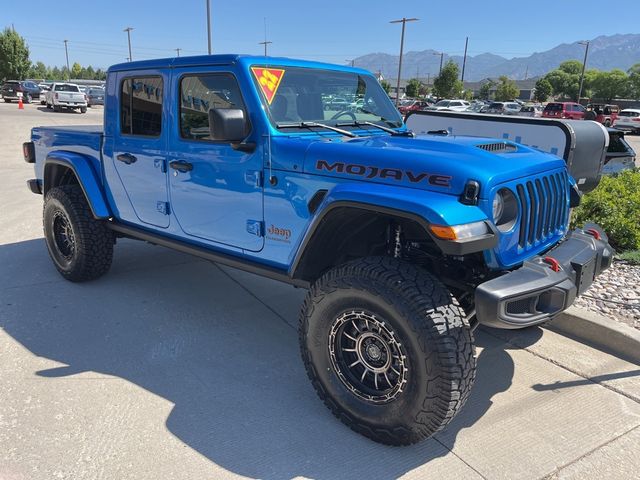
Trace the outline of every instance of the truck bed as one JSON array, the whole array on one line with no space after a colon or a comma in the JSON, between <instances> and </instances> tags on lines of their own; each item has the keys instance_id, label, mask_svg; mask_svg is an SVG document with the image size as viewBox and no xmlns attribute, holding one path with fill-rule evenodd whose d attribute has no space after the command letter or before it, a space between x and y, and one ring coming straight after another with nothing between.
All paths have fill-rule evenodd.
<instances>
[{"instance_id":1,"label":"truck bed","mask_svg":"<svg viewBox=\"0 0 640 480\"><path fill-rule=\"evenodd\" d=\"M85 125L81 126L42 126L33 128L31 137L35 147L36 165L36 172L38 180L43 178L43 164L45 159L51 150L63 150L80 153L90 158L94 169L98 177L102 180L101 156L104 132L103 134L103 125Z\"/></svg>"}]
</instances>

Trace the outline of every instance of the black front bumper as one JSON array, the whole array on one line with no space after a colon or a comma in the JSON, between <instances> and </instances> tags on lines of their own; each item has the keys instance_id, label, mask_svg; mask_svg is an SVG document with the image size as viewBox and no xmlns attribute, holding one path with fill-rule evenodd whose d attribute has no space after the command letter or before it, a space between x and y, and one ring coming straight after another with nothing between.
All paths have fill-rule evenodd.
<instances>
[{"instance_id":1,"label":"black front bumper","mask_svg":"<svg viewBox=\"0 0 640 480\"><path fill-rule=\"evenodd\" d=\"M599 274L610 266L614 252L606 235L599 226L591 224L569 233L563 242L541 256L536 256L528 260L518 269L479 285L475 293L476 317L479 323L493 327L511 329L529 326L549 321L570 306L578 295L584 293Z\"/></svg>"}]
</instances>

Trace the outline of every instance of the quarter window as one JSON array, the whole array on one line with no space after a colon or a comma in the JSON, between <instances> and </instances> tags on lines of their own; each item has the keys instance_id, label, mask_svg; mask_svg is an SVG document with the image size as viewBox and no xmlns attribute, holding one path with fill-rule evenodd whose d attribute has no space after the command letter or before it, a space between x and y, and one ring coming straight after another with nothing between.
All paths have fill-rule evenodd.
<instances>
[{"instance_id":1,"label":"quarter window","mask_svg":"<svg viewBox=\"0 0 640 480\"><path fill-rule=\"evenodd\" d=\"M124 134L146 136L159 136L161 132L162 119L163 82L161 77L137 77L125 79L122 84L121 93L121 132Z\"/></svg>"},{"instance_id":2,"label":"quarter window","mask_svg":"<svg viewBox=\"0 0 640 480\"><path fill-rule=\"evenodd\" d=\"M246 110L236 78L232 74L221 73L219 74L187 75L180 80L180 137L191 140L212 141L209 128L209 110L213 108L220 109L244 109L246 119Z\"/></svg>"}]
</instances>

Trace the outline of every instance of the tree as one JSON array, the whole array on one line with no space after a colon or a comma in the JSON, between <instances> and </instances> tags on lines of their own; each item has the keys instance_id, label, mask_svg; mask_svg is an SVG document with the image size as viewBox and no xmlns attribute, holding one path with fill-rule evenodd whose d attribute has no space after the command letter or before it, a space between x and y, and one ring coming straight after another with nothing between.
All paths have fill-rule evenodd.
<instances>
[{"instance_id":1,"label":"tree","mask_svg":"<svg viewBox=\"0 0 640 480\"><path fill-rule=\"evenodd\" d=\"M106 80L106 73L102 69L98 68L95 73L95 76L94 76L96 80ZM389 83L384 80L382 82L383 89L388 93L388 92L390 88L391 87ZM385 82L387 85L386 89L385 87Z\"/></svg>"},{"instance_id":2,"label":"tree","mask_svg":"<svg viewBox=\"0 0 640 480\"><path fill-rule=\"evenodd\" d=\"M83 69L83 78L88 79L95 79L95 72L92 66L89 66L85 69Z\"/></svg>"},{"instance_id":3,"label":"tree","mask_svg":"<svg viewBox=\"0 0 640 480\"><path fill-rule=\"evenodd\" d=\"M72 65L71 72L71 78L76 79L80 79L82 76L82 68L80 64L76 62Z\"/></svg>"},{"instance_id":4,"label":"tree","mask_svg":"<svg viewBox=\"0 0 640 480\"><path fill-rule=\"evenodd\" d=\"M491 89L495 86L495 82L492 80L488 79L485 83L482 84L479 90L479 98L485 100L489 100L490 94Z\"/></svg>"},{"instance_id":5,"label":"tree","mask_svg":"<svg viewBox=\"0 0 640 480\"><path fill-rule=\"evenodd\" d=\"M458 79L459 75L459 66L450 59L443 68L440 74L435 79L433 88L435 95L439 98L456 98L460 97L463 87L462 82Z\"/></svg>"},{"instance_id":6,"label":"tree","mask_svg":"<svg viewBox=\"0 0 640 480\"><path fill-rule=\"evenodd\" d=\"M517 87L514 81L510 80L508 77L503 75L499 77L500 84L498 84L495 96L496 101L505 101L512 100L516 98L520 95L520 91Z\"/></svg>"},{"instance_id":7,"label":"tree","mask_svg":"<svg viewBox=\"0 0 640 480\"><path fill-rule=\"evenodd\" d=\"M554 95L575 98L577 95L579 87L579 75L571 75L560 69L557 69L547 74L544 78L552 85Z\"/></svg>"},{"instance_id":8,"label":"tree","mask_svg":"<svg viewBox=\"0 0 640 480\"><path fill-rule=\"evenodd\" d=\"M21 80L25 78L29 71L31 64L29 57L29 49L24 39L13 29L5 28L0 35L0 79L10 79Z\"/></svg>"},{"instance_id":9,"label":"tree","mask_svg":"<svg viewBox=\"0 0 640 480\"><path fill-rule=\"evenodd\" d=\"M581 75L583 63L577 60L567 60L569 61L562 62L559 67L559 70L563 71L570 75Z\"/></svg>"},{"instance_id":10,"label":"tree","mask_svg":"<svg viewBox=\"0 0 640 480\"><path fill-rule=\"evenodd\" d=\"M391 85L388 81L383 79L380 83L384 91L385 91L388 95L391 89ZM97 73L98 72L102 73L102 69L98 69Z\"/></svg>"},{"instance_id":11,"label":"tree","mask_svg":"<svg viewBox=\"0 0 640 480\"><path fill-rule=\"evenodd\" d=\"M405 92L408 97L415 98L419 95L419 91L422 84L421 83L417 78L412 78L414 79L410 79L405 88Z\"/></svg>"},{"instance_id":12,"label":"tree","mask_svg":"<svg viewBox=\"0 0 640 480\"><path fill-rule=\"evenodd\" d=\"M546 102L549 96L553 93L553 89L551 83L547 79L543 77L536 81L535 88L534 99L539 102Z\"/></svg>"},{"instance_id":13,"label":"tree","mask_svg":"<svg viewBox=\"0 0 640 480\"><path fill-rule=\"evenodd\" d=\"M39 60L37 63L31 66L28 76L33 79L47 79L48 69L44 63Z\"/></svg>"},{"instance_id":14,"label":"tree","mask_svg":"<svg viewBox=\"0 0 640 480\"><path fill-rule=\"evenodd\" d=\"M640 99L640 62L632 66L628 71L629 77L629 81L630 93L632 97L636 99Z\"/></svg>"},{"instance_id":15,"label":"tree","mask_svg":"<svg viewBox=\"0 0 640 480\"><path fill-rule=\"evenodd\" d=\"M595 97L602 99L607 102L611 102L615 98L623 98L629 93L630 81L626 73L618 69L614 69L608 72L599 72L593 82L593 92Z\"/></svg>"}]
</instances>

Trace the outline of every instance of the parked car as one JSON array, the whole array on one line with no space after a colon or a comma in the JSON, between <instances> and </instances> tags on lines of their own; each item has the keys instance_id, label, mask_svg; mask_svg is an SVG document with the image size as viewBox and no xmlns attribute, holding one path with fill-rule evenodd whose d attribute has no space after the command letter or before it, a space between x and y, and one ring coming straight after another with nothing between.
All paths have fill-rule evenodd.
<instances>
[{"instance_id":1,"label":"parked car","mask_svg":"<svg viewBox=\"0 0 640 480\"><path fill-rule=\"evenodd\" d=\"M635 168L636 153L630 145L624 139L624 132L615 128L607 128L609 135L609 145L606 153L602 173L609 174L617 173L624 170L630 170Z\"/></svg>"},{"instance_id":2,"label":"parked car","mask_svg":"<svg viewBox=\"0 0 640 480\"><path fill-rule=\"evenodd\" d=\"M46 105L46 93L51 90L51 86L52 85L42 84L37 85L41 88L40 101L41 105Z\"/></svg>"},{"instance_id":3,"label":"parked car","mask_svg":"<svg viewBox=\"0 0 640 480\"><path fill-rule=\"evenodd\" d=\"M464 112L477 113L487 113L487 112L489 105L479 102L475 102L465 109Z\"/></svg>"},{"instance_id":4,"label":"parked car","mask_svg":"<svg viewBox=\"0 0 640 480\"><path fill-rule=\"evenodd\" d=\"M398 109L402 115L406 115L411 112L424 110L425 108L429 107L429 102L422 100L405 100L400 103Z\"/></svg>"},{"instance_id":5,"label":"parked car","mask_svg":"<svg viewBox=\"0 0 640 480\"><path fill-rule=\"evenodd\" d=\"M618 117L613 126L617 129L636 134L640 134L640 109L625 109L620 112Z\"/></svg>"},{"instance_id":6,"label":"parked car","mask_svg":"<svg viewBox=\"0 0 640 480\"><path fill-rule=\"evenodd\" d=\"M518 116L531 117L542 117L543 107L539 105L524 105L517 114Z\"/></svg>"},{"instance_id":7,"label":"parked car","mask_svg":"<svg viewBox=\"0 0 640 480\"><path fill-rule=\"evenodd\" d=\"M521 104L514 102L492 102L487 109L487 113L499 114L510 115L516 115L521 109Z\"/></svg>"},{"instance_id":8,"label":"parked car","mask_svg":"<svg viewBox=\"0 0 640 480\"><path fill-rule=\"evenodd\" d=\"M441 431L456 415L470 395L476 371L473 329L479 324L511 329L546 323L558 316L612 263L613 251L603 230L595 224L570 229L570 209L580 202L580 194L563 158L499 138L448 137L439 133L414 138L375 77L363 70L296 60L230 55L181 57L178 70L175 58L129 62L110 67L106 77L111 100L105 106L103 125L82 128L63 126L33 128L22 149L36 176L26 183L32 192L43 196L44 243L60 276L74 282L90 281L108 273L118 237L136 238L309 289L298 323L301 354L308 374L320 398L342 422L363 435L385 444L409 445ZM373 109L355 113L344 110L326 120L321 97L337 87L362 96ZM297 122L279 122L285 106L299 115ZM166 302L209 302L203 299L166 295ZM596 170L585 174L597 177L604 148L602 142ZM261 368L274 370L282 367L263 360ZM41 285L40 294L54 294L50 285ZM73 295L82 295L83 288L68 286ZM24 268L33 268L40 259L34 256ZM605 136L599 125L583 122Z\"/></svg>"},{"instance_id":9,"label":"parked car","mask_svg":"<svg viewBox=\"0 0 640 480\"><path fill-rule=\"evenodd\" d=\"M80 110L81 113L86 113L87 109L87 98L85 94L80 92L78 85L70 83L54 83L50 91L46 95L46 103L47 107L57 112L61 111L63 108L70 109Z\"/></svg>"},{"instance_id":10,"label":"parked car","mask_svg":"<svg viewBox=\"0 0 640 480\"><path fill-rule=\"evenodd\" d=\"M31 103L33 99L38 100L41 94L41 90L38 85L31 81L15 81L11 80L4 82L0 90L4 101L8 103L14 100L19 100L20 96L18 93L22 93L22 99L24 103Z\"/></svg>"},{"instance_id":11,"label":"parked car","mask_svg":"<svg viewBox=\"0 0 640 480\"><path fill-rule=\"evenodd\" d=\"M91 107L95 105L104 105L105 90L101 88L90 88L86 91L87 103L87 107Z\"/></svg>"},{"instance_id":12,"label":"parked car","mask_svg":"<svg viewBox=\"0 0 640 480\"><path fill-rule=\"evenodd\" d=\"M541 117L548 118L580 119L584 119L586 111L585 107L575 102L549 102L545 107Z\"/></svg>"},{"instance_id":13,"label":"parked car","mask_svg":"<svg viewBox=\"0 0 640 480\"><path fill-rule=\"evenodd\" d=\"M324 110L329 111L329 110L336 111L346 111L350 109L350 103L345 98L336 96L334 97L330 97L324 100Z\"/></svg>"},{"instance_id":14,"label":"parked car","mask_svg":"<svg viewBox=\"0 0 640 480\"><path fill-rule=\"evenodd\" d=\"M608 127L614 124L617 119L620 112L620 108L618 105L598 104L589 104L587 107L587 111L585 115L585 119L599 122Z\"/></svg>"},{"instance_id":15,"label":"parked car","mask_svg":"<svg viewBox=\"0 0 640 480\"><path fill-rule=\"evenodd\" d=\"M445 99L438 101L435 105L428 107L431 110L458 111L463 111L467 109L470 105L469 101L461 100L452 100Z\"/></svg>"}]
</instances>

